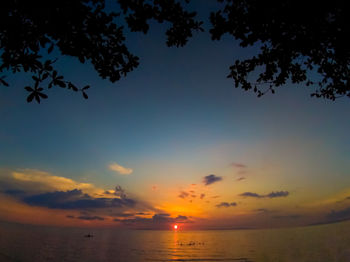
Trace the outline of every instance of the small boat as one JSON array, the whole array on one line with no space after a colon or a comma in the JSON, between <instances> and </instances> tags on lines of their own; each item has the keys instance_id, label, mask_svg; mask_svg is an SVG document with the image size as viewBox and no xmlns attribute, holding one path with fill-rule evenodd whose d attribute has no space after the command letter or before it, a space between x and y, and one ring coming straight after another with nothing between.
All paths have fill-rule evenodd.
<instances>
[{"instance_id":1,"label":"small boat","mask_svg":"<svg viewBox=\"0 0 350 262\"><path fill-rule=\"evenodd\" d=\"M89 233L90 234L88 234L83 237L89 238L93 237L93 235Z\"/></svg>"}]
</instances>

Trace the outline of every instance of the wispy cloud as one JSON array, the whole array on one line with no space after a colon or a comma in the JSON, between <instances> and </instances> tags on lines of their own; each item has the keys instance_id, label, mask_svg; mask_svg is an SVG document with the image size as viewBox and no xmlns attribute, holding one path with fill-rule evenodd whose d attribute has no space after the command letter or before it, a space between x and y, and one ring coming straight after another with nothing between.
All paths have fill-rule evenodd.
<instances>
[{"instance_id":1,"label":"wispy cloud","mask_svg":"<svg viewBox=\"0 0 350 262\"><path fill-rule=\"evenodd\" d=\"M77 216L77 217L72 215L68 215L65 217L73 219L88 220L98 220L102 221L106 219L104 217L96 216L91 216L87 215L81 216Z\"/></svg>"},{"instance_id":2,"label":"wispy cloud","mask_svg":"<svg viewBox=\"0 0 350 262\"><path fill-rule=\"evenodd\" d=\"M247 166L245 164L234 162L233 161L230 165L233 167L238 168L246 168Z\"/></svg>"},{"instance_id":3,"label":"wispy cloud","mask_svg":"<svg viewBox=\"0 0 350 262\"><path fill-rule=\"evenodd\" d=\"M270 210L265 208L261 208L253 210L256 212L263 213L269 213L274 212Z\"/></svg>"},{"instance_id":4,"label":"wispy cloud","mask_svg":"<svg viewBox=\"0 0 350 262\"><path fill-rule=\"evenodd\" d=\"M284 215L274 216L271 218L278 219L298 219L302 217L301 215L297 214L292 214L290 215Z\"/></svg>"},{"instance_id":5,"label":"wispy cloud","mask_svg":"<svg viewBox=\"0 0 350 262\"><path fill-rule=\"evenodd\" d=\"M7 183L14 184L18 187L23 188L27 191L33 190L37 191L44 190L63 190L61 191L68 190L78 189L87 190L92 190L96 189L93 184L87 183L80 183L68 178L54 175L47 172L34 169L21 169L23 170L13 171L7 180Z\"/></svg>"},{"instance_id":6,"label":"wispy cloud","mask_svg":"<svg viewBox=\"0 0 350 262\"><path fill-rule=\"evenodd\" d=\"M179 195L177 196L180 198L184 199L188 197L189 195L189 193L184 191L181 191Z\"/></svg>"},{"instance_id":7,"label":"wispy cloud","mask_svg":"<svg viewBox=\"0 0 350 262\"><path fill-rule=\"evenodd\" d=\"M206 185L210 185L216 182L218 182L222 180L223 178L219 176L216 176L215 174L211 174L206 176L203 178L203 183Z\"/></svg>"},{"instance_id":8,"label":"wispy cloud","mask_svg":"<svg viewBox=\"0 0 350 262\"><path fill-rule=\"evenodd\" d=\"M330 222L337 221L350 220L350 207L346 207L348 208L342 209L337 211L333 210L326 216L328 221L332 221Z\"/></svg>"},{"instance_id":9,"label":"wispy cloud","mask_svg":"<svg viewBox=\"0 0 350 262\"><path fill-rule=\"evenodd\" d=\"M242 193L238 196L249 197L258 198L262 198L263 196L256 193L250 192L245 192L243 193Z\"/></svg>"},{"instance_id":10,"label":"wispy cloud","mask_svg":"<svg viewBox=\"0 0 350 262\"><path fill-rule=\"evenodd\" d=\"M142 215L145 213L114 213L110 214L111 216L116 217L120 217L124 218L129 217L134 217L136 215L142 214Z\"/></svg>"},{"instance_id":11,"label":"wispy cloud","mask_svg":"<svg viewBox=\"0 0 350 262\"><path fill-rule=\"evenodd\" d=\"M133 171L133 169L125 167L122 166L115 162L112 163L108 166L110 170L114 171L122 175L128 175L132 173Z\"/></svg>"},{"instance_id":12,"label":"wispy cloud","mask_svg":"<svg viewBox=\"0 0 350 262\"><path fill-rule=\"evenodd\" d=\"M229 208L227 207L237 206L237 203L235 202L227 203L229 202L221 202L221 203L216 205L216 207L220 208L222 207Z\"/></svg>"},{"instance_id":13,"label":"wispy cloud","mask_svg":"<svg viewBox=\"0 0 350 262\"><path fill-rule=\"evenodd\" d=\"M275 192L272 192L264 196L264 197L271 198L283 197L287 197L289 194L289 192L287 191L279 191Z\"/></svg>"},{"instance_id":14,"label":"wispy cloud","mask_svg":"<svg viewBox=\"0 0 350 262\"><path fill-rule=\"evenodd\" d=\"M240 196L244 197L261 198L271 198L286 197L290 194L289 193L288 191L278 191L274 192L274 191L270 193L265 195L261 195L256 193L250 192L245 192L239 195Z\"/></svg>"}]
</instances>

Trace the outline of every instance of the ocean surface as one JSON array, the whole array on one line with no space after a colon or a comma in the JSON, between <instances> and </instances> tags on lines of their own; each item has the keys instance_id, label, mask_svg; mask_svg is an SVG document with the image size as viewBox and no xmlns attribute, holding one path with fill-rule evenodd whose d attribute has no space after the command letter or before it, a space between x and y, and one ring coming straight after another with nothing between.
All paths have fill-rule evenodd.
<instances>
[{"instance_id":1,"label":"ocean surface","mask_svg":"<svg viewBox=\"0 0 350 262\"><path fill-rule=\"evenodd\" d=\"M107 229L59 228L20 225L0 222L0 262L12 261L25 262L65 262L76 261L93 262L104 261L108 262L117 261L133 262L142 261L233 261L237 262L264 261L280 262L284 261L303 262L340 262L344 261L350 262L350 222L305 227L282 229L248 230L230 230L186 231L127 230ZM89 233L94 234L91 238L83 237Z\"/></svg>"}]
</instances>

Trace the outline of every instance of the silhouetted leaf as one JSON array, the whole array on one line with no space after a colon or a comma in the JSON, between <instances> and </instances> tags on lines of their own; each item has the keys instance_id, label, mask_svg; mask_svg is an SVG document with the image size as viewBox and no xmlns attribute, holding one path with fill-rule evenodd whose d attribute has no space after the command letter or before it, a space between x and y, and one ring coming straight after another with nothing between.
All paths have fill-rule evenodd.
<instances>
[{"instance_id":1,"label":"silhouetted leaf","mask_svg":"<svg viewBox=\"0 0 350 262\"><path fill-rule=\"evenodd\" d=\"M44 73L42 77L42 80L44 80L50 75L48 73Z\"/></svg>"},{"instance_id":2,"label":"silhouetted leaf","mask_svg":"<svg viewBox=\"0 0 350 262\"><path fill-rule=\"evenodd\" d=\"M9 86L9 85L6 81L1 78L0 79L0 83L5 86Z\"/></svg>"},{"instance_id":3,"label":"silhouetted leaf","mask_svg":"<svg viewBox=\"0 0 350 262\"><path fill-rule=\"evenodd\" d=\"M78 89L75 85L70 82L68 82L68 88L73 90L74 91L78 91Z\"/></svg>"},{"instance_id":4,"label":"silhouetted leaf","mask_svg":"<svg viewBox=\"0 0 350 262\"><path fill-rule=\"evenodd\" d=\"M29 92L33 92L35 90L31 88L32 87L26 86L25 89L26 90Z\"/></svg>"},{"instance_id":5,"label":"silhouetted leaf","mask_svg":"<svg viewBox=\"0 0 350 262\"><path fill-rule=\"evenodd\" d=\"M34 97L36 101L40 104L40 98L38 93L34 93Z\"/></svg>"},{"instance_id":6,"label":"silhouetted leaf","mask_svg":"<svg viewBox=\"0 0 350 262\"><path fill-rule=\"evenodd\" d=\"M44 99L47 99L48 97L46 94L42 93L38 93L39 96Z\"/></svg>"},{"instance_id":7,"label":"silhouetted leaf","mask_svg":"<svg viewBox=\"0 0 350 262\"><path fill-rule=\"evenodd\" d=\"M67 87L66 86L66 85L63 81L57 80L53 83L55 83L55 85L57 85L63 88Z\"/></svg>"},{"instance_id":8,"label":"silhouetted leaf","mask_svg":"<svg viewBox=\"0 0 350 262\"><path fill-rule=\"evenodd\" d=\"M53 51L54 45L55 44L51 44L49 48L48 47L48 52L49 54Z\"/></svg>"},{"instance_id":9,"label":"silhouetted leaf","mask_svg":"<svg viewBox=\"0 0 350 262\"><path fill-rule=\"evenodd\" d=\"M32 93L27 97L27 101L28 103L32 101L35 95L34 91L33 93Z\"/></svg>"}]
</instances>

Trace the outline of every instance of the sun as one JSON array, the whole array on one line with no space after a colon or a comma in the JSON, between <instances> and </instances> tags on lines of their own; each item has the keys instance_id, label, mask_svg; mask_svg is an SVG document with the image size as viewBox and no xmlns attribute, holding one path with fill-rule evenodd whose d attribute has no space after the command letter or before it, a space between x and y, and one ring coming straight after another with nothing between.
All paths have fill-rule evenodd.
<instances>
[{"instance_id":1,"label":"sun","mask_svg":"<svg viewBox=\"0 0 350 262\"><path fill-rule=\"evenodd\" d=\"M174 230L177 230L178 229L178 225L176 224L173 226Z\"/></svg>"}]
</instances>

